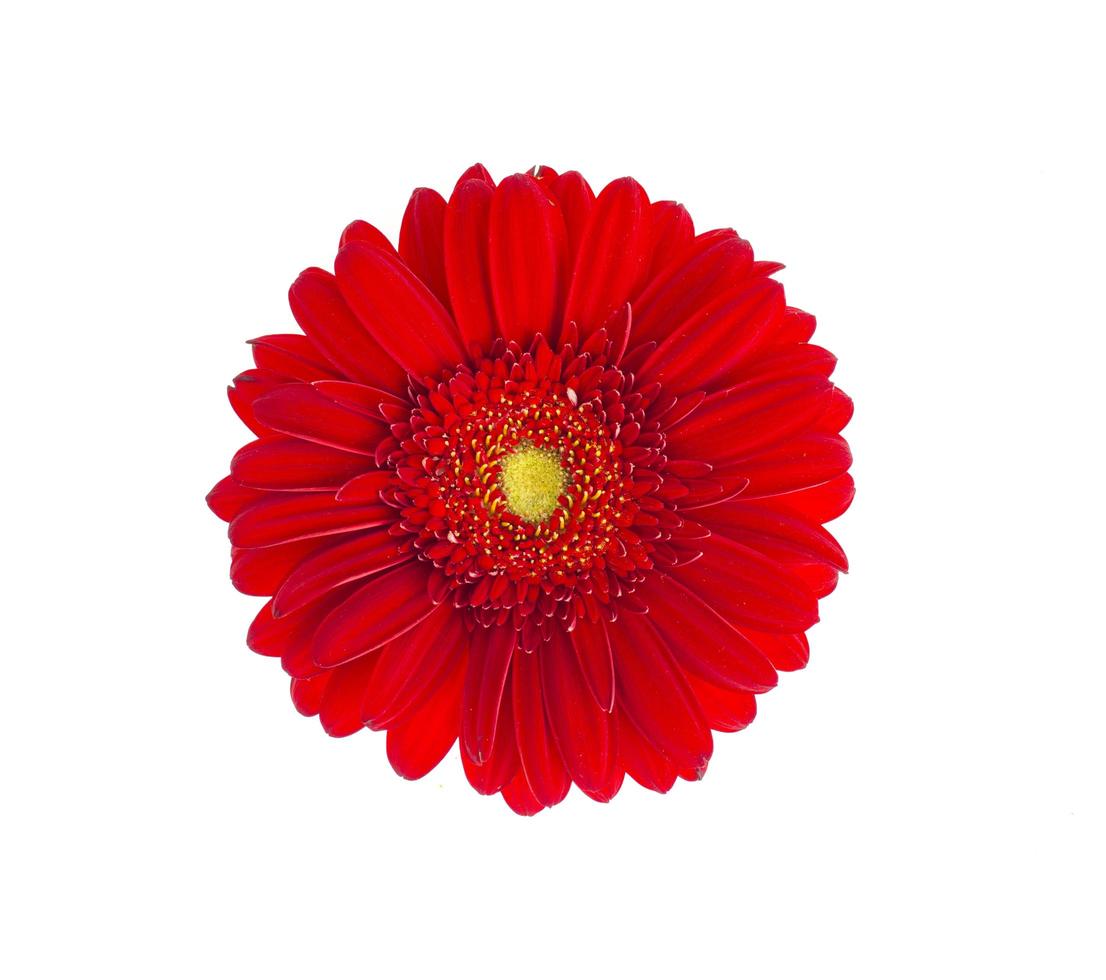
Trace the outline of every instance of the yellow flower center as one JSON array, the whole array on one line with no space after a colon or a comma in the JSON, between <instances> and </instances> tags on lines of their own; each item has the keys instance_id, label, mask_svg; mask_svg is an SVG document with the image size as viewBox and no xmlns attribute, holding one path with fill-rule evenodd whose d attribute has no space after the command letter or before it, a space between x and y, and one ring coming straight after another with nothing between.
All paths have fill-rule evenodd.
<instances>
[{"instance_id":1,"label":"yellow flower center","mask_svg":"<svg viewBox=\"0 0 1106 980\"><path fill-rule=\"evenodd\" d=\"M552 450L538 448L527 442L523 442L501 462L499 482L509 510L516 515L536 525L550 517L556 508L558 499L566 487L566 476L558 454Z\"/></svg>"}]
</instances>

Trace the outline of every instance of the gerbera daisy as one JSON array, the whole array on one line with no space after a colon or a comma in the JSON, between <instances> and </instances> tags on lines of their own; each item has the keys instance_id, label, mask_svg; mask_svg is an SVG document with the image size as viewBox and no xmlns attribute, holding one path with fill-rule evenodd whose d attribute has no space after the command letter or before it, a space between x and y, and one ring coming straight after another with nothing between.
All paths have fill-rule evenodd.
<instances>
[{"instance_id":1,"label":"gerbera daisy","mask_svg":"<svg viewBox=\"0 0 1106 980\"><path fill-rule=\"evenodd\" d=\"M815 318L786 303L774 262L755 261L750 244L729 228L696 234L686 209L672 201L651 202L634 179L615 180L596 196L580 173L537 168L498 183L478 164L462 174L448 201L431 189L414 191L395 248L377 228L357 220L342 233L333 271L306 269L290 288L291 311L302 331L252 340L254 364L228 390L233 408L255 435L207 498L213 511L230 524L232 582L243 593L270 597L248 631L250 648L282 661L296 707L334 736L386 728L388 757L400 776L419 779L439 763L456 741L471 786L528 815L561 801L573 783L595 800L610 801L626 776L663 793L679 778L701 779L712 753L712 731L735 732L754 719L756 696L808 661L807 631L847 563L841 547L821 526L844 512L853 497L849 448L839 433L851 417L851 401L828 380L836 358L810 341Z\"/></svg>"}]
</instances>

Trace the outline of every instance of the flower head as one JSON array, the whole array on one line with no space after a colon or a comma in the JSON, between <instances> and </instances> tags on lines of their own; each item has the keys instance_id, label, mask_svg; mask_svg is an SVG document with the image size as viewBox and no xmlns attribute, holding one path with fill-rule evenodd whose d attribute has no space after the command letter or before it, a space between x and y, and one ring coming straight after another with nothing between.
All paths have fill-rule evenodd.
<instances>
[{"instance_id":1,"label":"flower head","mask_svg":"<svg viewBox=\"0 0 1106 980\"><path fill-rule=\"evenodd\" d=\"M396 248L372 225L357 220L342 235L333 273L308 268L290 288L291 310L302 331L253 340L254 368L236 377L229 400L257 438L239 451L207 500L230 527L232 581L242 592L270 597L249 630L250 647L283 662L296 706L335 736L386 728L388 757L401 776L421 778L459 741L467 778L480 793L500 793L516 812L531 813L561 801L573 783L593 799L611 800L626 776L663 793L679 778L700 779L712 752L712 732L742 729L755 716L755 697L808 660L807 630L847 564L839 544L820 526L845 511L853 495L849 449L839 433L851 416L851 401L828 380L836 359L811 341L814 317L786 305L776 263L755 261L750 245L730 229L696 234L683 206L650 200L635 180L617 179L596 197L581 175L540 168L496 182L478 165L463 173L448 202L431 189L413 193Z\"/></svg>"}]
</instances>

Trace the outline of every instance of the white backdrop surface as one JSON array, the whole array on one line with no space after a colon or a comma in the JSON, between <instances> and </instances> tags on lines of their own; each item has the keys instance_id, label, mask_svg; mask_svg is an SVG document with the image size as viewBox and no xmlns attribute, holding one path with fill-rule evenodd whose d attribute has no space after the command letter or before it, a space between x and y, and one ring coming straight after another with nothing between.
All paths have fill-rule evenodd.
<instances>
[{"instance_id":1,"label":"white backdrop surface","mask_svg":"<svg viewBox=\"0 0 1106 980\"><path fill-rule=\"evenodd\" d=\"M29 4L5 14L0 67L3 82L4 498L3 922L2 971L8 977L586 976L859 977L1103 977L1104 688L1102 462L1104 75L1093 3L835 4L109 4ZM561 807L526 820L467 788L456 754L414 785L391 774L381 734L333 740L292 709L278 664L247 652L244 631L259 603L228 584L226 530L202 502L247 434L225 403L224 385L248 363L247 337L293 328L284 291L302 267L330 263L342 226L361 216L394 235L412 187L443 189L477 159L499 176L540 163L584 172L595 187L630 173L656 198L682 200L701 229L734 225L764 258L783 260L789 300L819 316L817 339L841 358L835 380L854 397L855 506L834 526L854 569L824 605L809 669L783 678L748 731L719 738L707 778L658 797L631 784L606 808L573 793Z\"/></svg>"}]
</instances>

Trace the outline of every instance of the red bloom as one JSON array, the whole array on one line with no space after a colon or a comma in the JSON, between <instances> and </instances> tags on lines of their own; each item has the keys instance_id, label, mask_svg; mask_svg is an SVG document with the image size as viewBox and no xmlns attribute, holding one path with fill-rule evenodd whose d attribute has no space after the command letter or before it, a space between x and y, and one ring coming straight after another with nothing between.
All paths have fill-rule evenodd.
<instances>
[{"instance_id":1,"label":"red bloom","mask_svg":"<svg viewBox=\"0 0 1106 980\"><path fill-rule=\"evenodd\" d=\"M303 332L253 340L254 368L236 377L231 405L258 438L241 449L207 500L230 526L232 582L247 594L271 596L248 631L250 648L283 661L295 705L335 736L386 728L388 756L397 772L414 780L433 769L459 737L465 774L480 793L499 793L519 813L532 813L563 800L572 782L597 801L612 799L626 774L657 792L703 775L712 750L712 732L741 730L755 715L754 696L808 661L807 629L817 621L817 600L832 591L847 559L822 524L842 514L853 497L849 448L839 433L851 417L851 401L828 380L836 359L810 342L815 318L786 304L775 263L754 261L751 246L730 229L696 234L683 206L655 202L629 177L611 183L596 197L581 175L540 169L495 183L482 166L464 172L448 202L431 189L416 190L403 220L398 251L372 226L357 220L342 235L334 273L308 268L290 288L291 311Z\"/></svg>"}]
</instances>

